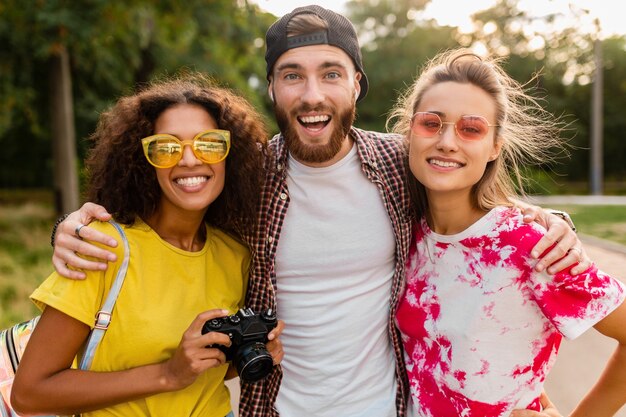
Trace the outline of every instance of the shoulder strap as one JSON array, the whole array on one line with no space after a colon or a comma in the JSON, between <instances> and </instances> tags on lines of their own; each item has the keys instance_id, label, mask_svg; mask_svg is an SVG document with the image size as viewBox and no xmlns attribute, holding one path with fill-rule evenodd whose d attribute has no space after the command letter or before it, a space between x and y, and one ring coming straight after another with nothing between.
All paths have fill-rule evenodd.
<instances>
[{"instance_id":1,"label":"shoulder strap","mask_svg":"<svg viewBox=\"0 0 626 417\"><path fill-rule=\"evenodd\" d=\"M105 301L96 315L94 328L90 333L80 365L80 369L85 370L90 368L94 357L95 351L110 323L112 311L114 307L124 281L128 267L130 255L129 244L125 234L121 226L112 220L108 222L117 229L122 239L124 250L124 258Z\"/></svg>"}]
</instances>

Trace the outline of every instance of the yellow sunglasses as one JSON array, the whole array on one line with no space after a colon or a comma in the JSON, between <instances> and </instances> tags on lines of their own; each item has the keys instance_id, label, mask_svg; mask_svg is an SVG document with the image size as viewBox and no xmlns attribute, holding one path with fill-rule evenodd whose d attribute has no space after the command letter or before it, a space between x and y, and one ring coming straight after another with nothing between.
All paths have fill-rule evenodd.
<instances>
[{"instance_id":1,"label":"yellow sunglasses","mask_svg":"<svg viewBox=\"0 0 626 417\"><path fill-rule=\"evenodd\" d=\"M209 164L215 164L220 162L226 158L230 149L230 132L226 130L214 129L198 133L192 140L182 141L173 135L167 134L159 134L150 136L142 139L142 143L145 156L150 164L158 168L169 168L174 166L181 160L185 146L189 145L197 158L203 162Z\"/></svg>"}]
</instances>

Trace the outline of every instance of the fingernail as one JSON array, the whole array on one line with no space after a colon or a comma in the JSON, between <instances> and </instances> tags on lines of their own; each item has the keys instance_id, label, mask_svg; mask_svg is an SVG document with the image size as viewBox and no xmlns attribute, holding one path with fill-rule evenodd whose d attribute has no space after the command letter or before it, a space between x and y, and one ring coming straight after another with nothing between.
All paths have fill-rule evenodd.
<instances>
[{"instance_id":1,"label":"fingernail","mask_svg":"<svg viewBox=\"0 0 626 417\"><path fill-rule=\"evenodd\" d=\"M116 261L117 257L115 256L117 255L111 254L107 256L107 259L111 262L112 262ZM105 267L106 269L106 264Z\"/></svg>"},{"instance_id":2,"label":"fingernail","mask_svg":"<svg viewBox=\"0 0 626 417\"><path fill-rule=\"evenodd\" d=\"M533 251L535 250L531 251L531 257L537 259L539 255L538 251Z\"/></svg>"}]
</instances>

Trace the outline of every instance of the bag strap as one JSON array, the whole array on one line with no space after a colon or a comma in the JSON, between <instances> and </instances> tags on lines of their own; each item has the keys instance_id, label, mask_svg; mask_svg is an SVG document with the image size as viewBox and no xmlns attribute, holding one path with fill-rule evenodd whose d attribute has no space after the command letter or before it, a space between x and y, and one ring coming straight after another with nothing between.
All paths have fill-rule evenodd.
<instances>
[{"instance_id":1,"label":"bag strap","mask_svg":"<svg viewBox=\"0 0 626 417\"><path fill-rule=\"evenodd\" d=\"M126 236L121 226L112 220L108 222L117 229L122 239L124 251L124 258L105 301L96 315L94 327L89 336L79 368L85 370L90 368L95 354L95 350L101 341L110 323L112 312L124 281L128 267L130 255L129 244Z\"/></svg>"}]
</instances>

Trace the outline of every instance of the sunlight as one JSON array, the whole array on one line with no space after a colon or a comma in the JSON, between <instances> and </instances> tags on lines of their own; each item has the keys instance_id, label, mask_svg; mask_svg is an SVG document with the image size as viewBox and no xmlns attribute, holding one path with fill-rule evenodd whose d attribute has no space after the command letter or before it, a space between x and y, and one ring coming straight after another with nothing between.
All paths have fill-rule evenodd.
<instances>
[{"instance_id":1,"label":"sunlight","mask_svg":"<svg viewBox=\"0 0 626 417\"><path fill-rule=\"evenodd\" d=\"M562 30L575 24L582 33L588 33L595 32L594 20L599 19L602 37L606 37L617 34L622 35L626 34L626 26L623 22L623 14L615 11L617 3L610 0L519 0L518 8L540 18L552 13L563 16L550 27L536 28L538 30ZM475 29L470 17L475 12L486 9L495 4L495 0L475 0L471 2L461 2L454 0L432 0L423 12L414 14L415 18L435 19L439 25L457 27L461 33L470 33ZM298 0L287 2L280 0L253 0L263 9L277 16L281 16L296 8L314 3L340 13L344 13L346 0ZM573 23L572 13L581 14L581 22Z\"/></svg>"}]
</instances>

